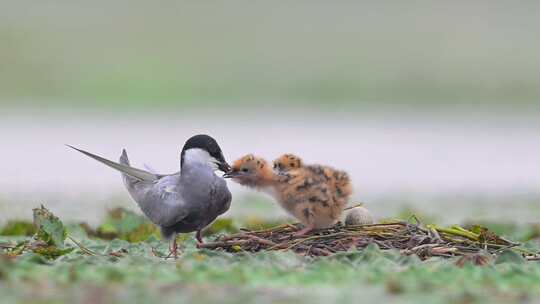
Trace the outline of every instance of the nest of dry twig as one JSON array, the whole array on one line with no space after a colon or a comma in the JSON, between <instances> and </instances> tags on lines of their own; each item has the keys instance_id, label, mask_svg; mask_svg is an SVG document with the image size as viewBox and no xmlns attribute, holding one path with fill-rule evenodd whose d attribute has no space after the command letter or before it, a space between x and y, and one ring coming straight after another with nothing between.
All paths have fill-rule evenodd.
<instances>
[{"instance_id":1,"label":"nest of dry twig","mask_svg":"<svg viewBox=\"0 0 540 304\"><path fill-rule=\"evenodd\" d=\"M537 256L533 253L518 248L519 244L504 239L481 227L475 230L467 230L458 226L443 228L432 225L423 226L419 223L397 222L356 226L344 226L339 224L334 227L317 231L307 236L294 236L300 228L300 224L288 224L269 229L256 231L244 231L236 234L219 236L214 242L203 244L203 248L233 252L253 252L279 250L291 250L299 254L307 256L329 256L339 252L344 252L356 249L361 250L370 244L376 244L382 249L398 249L402 254L409 255L415 254L423 260L433 256L447 257L462 256L486 252L495 255L505 250L515 250L532 260Z\"/></svg>"}]
</instances>

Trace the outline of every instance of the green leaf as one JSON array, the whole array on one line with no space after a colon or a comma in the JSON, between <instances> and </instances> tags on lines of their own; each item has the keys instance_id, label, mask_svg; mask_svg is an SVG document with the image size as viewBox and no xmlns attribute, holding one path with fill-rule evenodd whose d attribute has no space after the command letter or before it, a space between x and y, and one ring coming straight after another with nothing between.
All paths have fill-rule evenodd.
<instances>
[{"instance_id":1,"label":"green leaf","mask_svg":"<svg viewBox=\"0 0 540 304\"><path fill-rule=\"evenodd\" d=\"M38 231L36 235L39 240L43 241L49 245L54 246L61 248L64 248L64 242L67 236L66 230L63 224L58 217L57 217L42 205L41 208L37 208L33 209L34 220L34 224Z\"/></svg>"},{"instance_id":2,"label":"green leaf","mask_svg":"<svg viewBox=\"0 0 540 304\"><path fill-rule=\"evenodd\" d=\"M518 264L522 264L526 262L522 255L514 251L510 250L505 250L498 256L495 262L495 264L508 263Z\"/></svg>"},{"instance_id":3,"label":"green leaf","mask_svg":"<svg viewBox=\"0 0 540 304\"><path fill-rule=\"evenodd\" d=\"M55 259L61 256L69 253L75 249L73 248L69 248L61 249L57 247L53 246L47 246L49 247L37 248L34 252L46 258L51 259Z\"/></svg>"},{"instance_id":4,"label":"green leaf","mask_svg":"<svg viewBox=\"0 0 540 304\"><path fill-rule=\"evenodd\" d=\"M57 247L62 248L64 247L64 242L67 235L64 227L61 221L57 219L53 220L47 219L42 224L41 228L50 238L48 243Z\"/></svg>"},{"instance_id":5,"label":"green leaf","mask_svg":"<svg viewBox=\"0 0 540 304\"><path fill-rule=\"evenodd\" d=\"M0 230L0 235L13 236L30 236L36 233L36 229L32 223L31 222L16 220L11 220L7 222L7 224Z\"/></svg>"}]
</instances>

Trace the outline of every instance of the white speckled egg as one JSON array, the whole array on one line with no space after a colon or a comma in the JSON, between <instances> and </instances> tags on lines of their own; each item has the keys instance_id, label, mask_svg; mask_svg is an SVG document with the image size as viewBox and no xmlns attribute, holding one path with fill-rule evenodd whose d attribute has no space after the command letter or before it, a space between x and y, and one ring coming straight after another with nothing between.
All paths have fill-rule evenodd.
<instances>
[{"instance_id":1,"label":"white speckled egg","mask_svg":"<svg viewBox=\"0 0 540 304\"><path fill-rule=\"evenodd\" d=\"M353 208L346 211L345 225L349 226L360 225L364 225L373 224L374 220L372 215L370 211L366 208L362 206L358 206Z\"/></svg>"}]
</instances>

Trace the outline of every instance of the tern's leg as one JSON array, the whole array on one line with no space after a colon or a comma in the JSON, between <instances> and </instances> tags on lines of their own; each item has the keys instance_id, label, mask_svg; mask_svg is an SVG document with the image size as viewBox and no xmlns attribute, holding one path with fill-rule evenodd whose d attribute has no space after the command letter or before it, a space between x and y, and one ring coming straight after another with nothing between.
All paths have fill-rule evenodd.
<instances>
[{"instance_id":1,"label":"tern's leg","mask_svg":"<svg viewBox=\"0 0 540 304\"><path fill-rule=\"evenodd\" d=\"M168 254L167 258L172 257L174 257L176 260L178 256L178 249L176 233L173 238L173 240L169 247L170 251L169 256Z\"/></svg>"},{"instance_id":2,"label":"tern's leg","mask_svg":"<svg viewBox=\"0 0 540 304\"><path fill-rule=\"evenodd\" d=\"M198 230L196 233L197 247L198 248L200 248L200 245L203 244L204 244L204 242L202 238L202 230Z\"/></svg>"},{"instance_id":3,"label":"tern's leg","mask_svg":"<svg viewBox=\"0 0 540 304\"><path fill-rule=\"evenodd\" d=\"M173 241L173 254L175 259L179 258L178 257L178 247L176 235L175 236L175 237Z\"/></svg>"}]
</instances>

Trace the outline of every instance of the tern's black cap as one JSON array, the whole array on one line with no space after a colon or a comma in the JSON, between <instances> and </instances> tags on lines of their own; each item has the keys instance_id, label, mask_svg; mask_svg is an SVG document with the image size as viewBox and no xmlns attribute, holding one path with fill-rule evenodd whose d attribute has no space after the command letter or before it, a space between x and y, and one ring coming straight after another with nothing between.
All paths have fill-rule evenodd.
<instances>
[{"instance_id":1,"label":"tern's black cap","mask_svg":"<svg viewBox=\"0 0 540 304\"><path fill-rule=\"evenodd\" d=\"M201 149L206 151L213 157L220 162L226 164L222 151L220 147L215 139L208 135L203 134L199 134L191 137L185 143L181 153L181 167L183 164L185 151L195 148Z\"/></svg>"}]
</instances>

